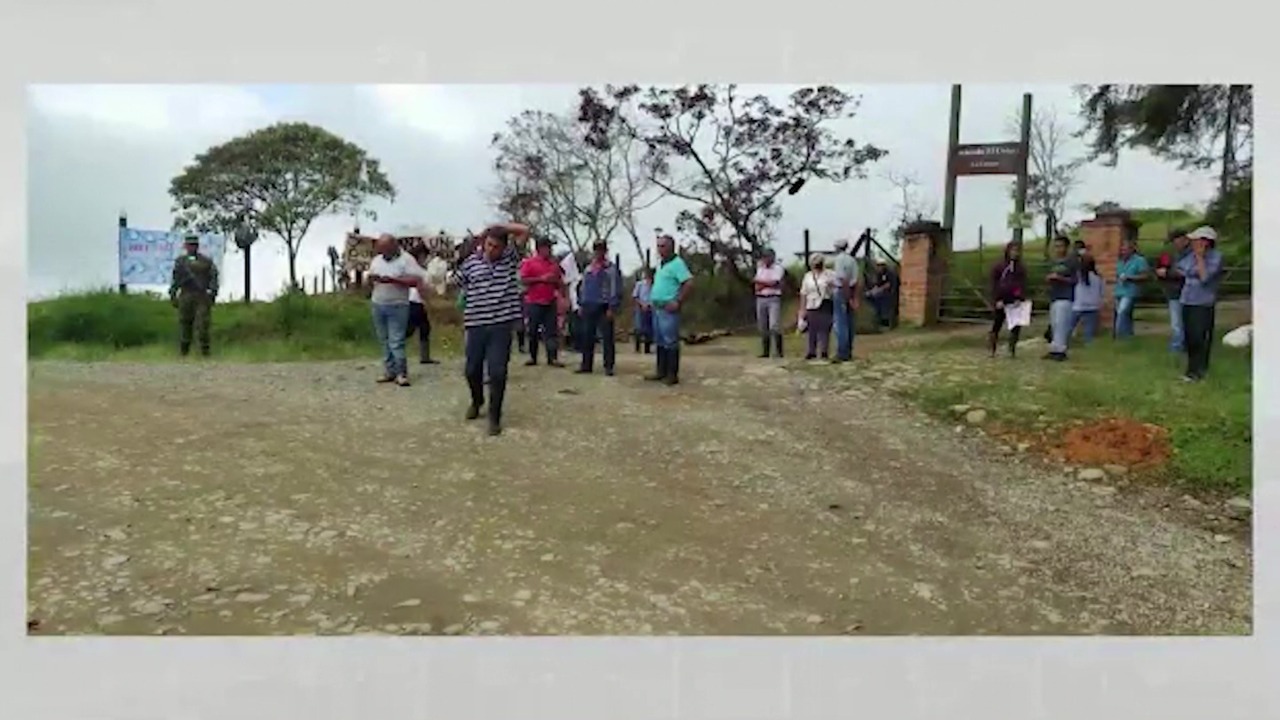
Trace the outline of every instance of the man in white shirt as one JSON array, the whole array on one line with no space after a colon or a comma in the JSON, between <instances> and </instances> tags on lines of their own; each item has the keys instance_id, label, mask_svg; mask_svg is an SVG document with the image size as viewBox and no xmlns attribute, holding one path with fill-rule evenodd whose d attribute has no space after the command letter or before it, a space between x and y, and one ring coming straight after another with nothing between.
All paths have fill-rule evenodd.
<instances>
[{"instance_id":1,"label":"man in white shirt","mask_svg":"<svg viewBox=\"0 0 1280 720\"><path fill-rule=\"evenodd\" d=\"M421 285L423 278L423 270L412 257L401 249L397 240L391 234L382 234L375 242L375 254L370 263L366 281L372 285L371 301L374 326L384 357L384 372L377 382L382 383L394 382L401 387L409 386L405 348L405 341L409 319L410 290Z\"/></svg>"},{"instance_id":2,"label":"man in white shirt","mask_svg":"<svg viewBox=\"0 0 1280 720\"><path fill-rule=\"evenodd\" d=\"M770 358L770 347L772 342L778 358L783 357L783 338L780 325L781 305L785 270L776 260L776 255L772 249L764 249L753 280L758 328L761 336L761 351L760 358Z\"/></svg>"},{"instance_id":3,"label":"man in white shirt","mask_svg":"<svg viewBox=\"0 0 1280 720\"><path fill-rule=\"evenodd\" d=\"M857 262L848 252L849 240L841 239L835 243L836 254L833 269L836 283L833 320L836 343L836 353L833 363L849 362L852 358L854 335L854 318L859 303Z\"/></svg>"}]
</instances>

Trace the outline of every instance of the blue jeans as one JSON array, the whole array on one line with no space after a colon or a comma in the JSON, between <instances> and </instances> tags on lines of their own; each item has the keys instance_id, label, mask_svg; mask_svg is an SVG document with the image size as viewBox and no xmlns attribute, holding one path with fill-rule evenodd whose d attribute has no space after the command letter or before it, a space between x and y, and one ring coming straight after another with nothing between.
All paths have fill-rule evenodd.
<instances>
[{"instance_id":1,"label":"blue jeans","mask_svg":"<svg viewBox=\"0 0 1280 720\"><path fill-rule=\"evenodd\" d=\"M1070 334L1074 334L1075 330L1078 326L1083 326L1082 337L1085 344L1093 340L1096 335L1099 323L1099 311L1093 310L1091 311L1073 311Z\"/></svg>"},{"instance_id":2,"label":"blue jeans","mask_svg":"<svg viewBox=\"0 0 1280 720\"><path fill-rule=\"evenodd\" d=\"M654 341L658 347L666 350L677 349L679 345L680 317L678 313L674 313L655 307L653 311Z\"/></svg>"},{"instance_id":3,"label":"blue jeans","mask_svg":"<svg viewBox=\"0 0 1280 720\"><path fill-rule=\"evenodd\" d=\"M388 377L396 377L408 374L405 347L405 341L409 318L410 307L407 303L398 305L372 304L372 314L375 330L384 358L384 369Z\"/></svg>"},{"instance_id":4,"label":"blue jeans","mask_svg":"<svg viewBox=\"0 0 1280 720\"><path fill-rule=\"evenodd\" d=\"M1117 297L1115 306L1114 323L1115 336L1119 338L1131 337L1134 333L1134 320L1133 316L1136 298L1130 297Z\"/></svg>"},{"instance_id":5,"label":"blue jeans","mask_svg":"<svg viewBox=\"0 0 1280 720\"><path fill-rule=\"evenodd\" d=\"M1050 353L1061 354L1066 354L1072 323L1072 300L1053 300L1050 305L1049 314L1051 333L1051 341L1049 347Z\"/></svg>"},{"instance_id":6,"label":"blue jeans","mask_svg":"<svg viewBox=\"0 0 1280 720\"><path fill-rule=\"evenodd\" d=\"M849 297L848 292L842 289L837 289L834 298L834 330L836 342L836 359L849 361L852 357L852 352L855 330L851 310L848 303Z\"/></svg>"},{"instance_id":7,"label":"blue jeans","mask_svg":"<svg viewBox=\"0 0 1280 720\"><path fill-rule=\"evenodd\" d=\"M1185 336L1183 318L1183 309L1180 299L1168 299L1167 304L1169 314L1170 332L1169 350L1173 352L1182 352L1185 347Z\"/></svg>"}]
</instances>

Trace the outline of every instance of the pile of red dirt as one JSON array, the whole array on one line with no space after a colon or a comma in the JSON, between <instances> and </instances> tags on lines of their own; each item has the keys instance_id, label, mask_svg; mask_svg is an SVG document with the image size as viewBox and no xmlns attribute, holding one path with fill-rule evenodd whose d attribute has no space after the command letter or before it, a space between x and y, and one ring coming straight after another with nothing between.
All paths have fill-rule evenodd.
<instances>
[{"instance_id":1,"label":"pile of red dirt","mask_svg":"<svg viewBox=\"0 0 1280 720\"><path fill-rule=\"evenodd\" d=\"M1069 463L1081 465L1104 465L1111 464L1139 468L1158 466L1167 461L1172 453L1167 430L1162 427L1126 418L1108 418L1071 426L1062 434L1053 453Z\"/></svg>"}]
</instances>

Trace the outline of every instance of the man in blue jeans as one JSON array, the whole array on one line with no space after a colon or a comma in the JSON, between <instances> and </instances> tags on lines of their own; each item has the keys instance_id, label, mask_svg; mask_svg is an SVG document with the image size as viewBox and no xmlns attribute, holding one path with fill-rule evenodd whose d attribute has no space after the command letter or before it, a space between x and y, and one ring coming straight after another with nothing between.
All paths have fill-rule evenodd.
<instances>
[{"instance_id":1,"label":"man in blue jeans","mask_svg":"<svg viewBox=\"0 0 1280 720\"><path fill-rule=\"evenodd\" d=\"M836 354L832 362L836 364L850 361L852 356L855 328L854 320L859 298L858 287L858 269L856 260L848 253L848 240L840 239L835 244L836 252L833 269L836 281L835 295L833 299L834 319L834 326L836 341Z\"/></svg>"},{"instance_id":2,"label":"man in blue jeans","mask_svg":"<svg viewBox=\"0 0 1280 720\"><path fill-rule=\"evenodd\" d=\"M1177 353L1185 351L1184 338L1183 317L1181 299L1183 279L1177 272L1177 266L1190 251L1186 229L1177 229L1170 232L1169 237L1170 247L1157 258L1155 273L1160 282L1166 301L1169 317L1170 332L1169 351Z\"/></svg>"},{"instance_id":3,"label":"man in blue jeans","mask_svg":"<svg viewBox=\"0 0 1280 720\"><path fill-rule=\"evenodd\" d=\"M366 281L372 284L371 303L374 326L384 357L384 372L377 382L384 383L394 382L401 387L409 386L405 348L405 344L410 312L410 288L422 288L425 275L421 267L410 254L401 249L398 241L390 234L383 234L375 242L375 254L370 263Z\"/></svg>"},{"instance_id":4,"label":"man in blue jeans","mask_svg":"<svg viewBox=\"0 0 1280 720\"><path fill-rule=\"evenodd\" d=\"M1126 338L1134 335L1134 308L1141 291L1139 283L1146 280L1150 273L1149 265L1145 258L1137 251L1136 238L1130 237L1122 241L1119 250L1119 256L1116 267L1116 283L1114 293L1115 306L1113 330L1115 338Z\"/></svg>"},{"instance_id":5,"label":"man in blue jeans","mask_svg":"<svg viewBox=\"0 0 1280 720\"><path fill-rule=\"evenodd\" d=\"M656 350L656 373L645 376L646 380L675 385L679 383L680 357L680 314L683 304L692 288L692 276L683 259L676 255L674 239L666 235L658 238L657 245L659 264L654 276L650 299L653 306Z\"/></svg>"}]
</instances>

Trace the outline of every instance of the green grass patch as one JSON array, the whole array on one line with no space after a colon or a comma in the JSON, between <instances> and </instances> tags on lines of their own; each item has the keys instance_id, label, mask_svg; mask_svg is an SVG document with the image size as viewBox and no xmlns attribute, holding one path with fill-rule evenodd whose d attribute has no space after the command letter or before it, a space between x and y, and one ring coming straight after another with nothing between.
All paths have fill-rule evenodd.
<instances>
[{"instance_id":1,"label":"green grass patch","mask_svg":"<svg viewBox=\"0 0 1280 720\"><path fill-rule=\"evenodd\" d=\"M358 296L342 294L311 297L293 293L268 302L218 304L214 309L211 336L214 358L245 362L279 362L376 357L378 351L367 300ZM165 299L143 294L122 295L105 290L29 303L28 308L28 356L33 359L101 361L169 362L176 356L178 332L177 312ZM447 356L459 352L462 332L450 322L457 311L433 305L432 352ZM417 351L410 340L410 355Z\"/></svg>"},{"instance_id":2,"label":"green grass patch","mask_svg":"<svg viewBox=\"0 0 1280 720\"><path fill-rule=\"evenodd\" d=\"M1169 353L1163 336L1140 336L1118 343L1104 337L1087 347L1074 348L1067 364L1049 363L1028 352L1016 361L1000 359L979 363L973 370L943 371L936 381L905 392L931 412L948 413L953 405L968 404L988 409L996 423L1030 429L1041 423L1053 426L1069 421L1119 416L1162 426L1169 431L1174 454L1165 470L1170 480L1203 490L1248 491L1252 482L1251 407L1251 352L1215 344L1209 377L1201 383L1187 384L1178 380L1184 368L1182 357ZM970 357L985 353L980 339L951 337L909 352L934 354L937 367L944 368L959 355Z\"/></svg>"}]
</instances>

